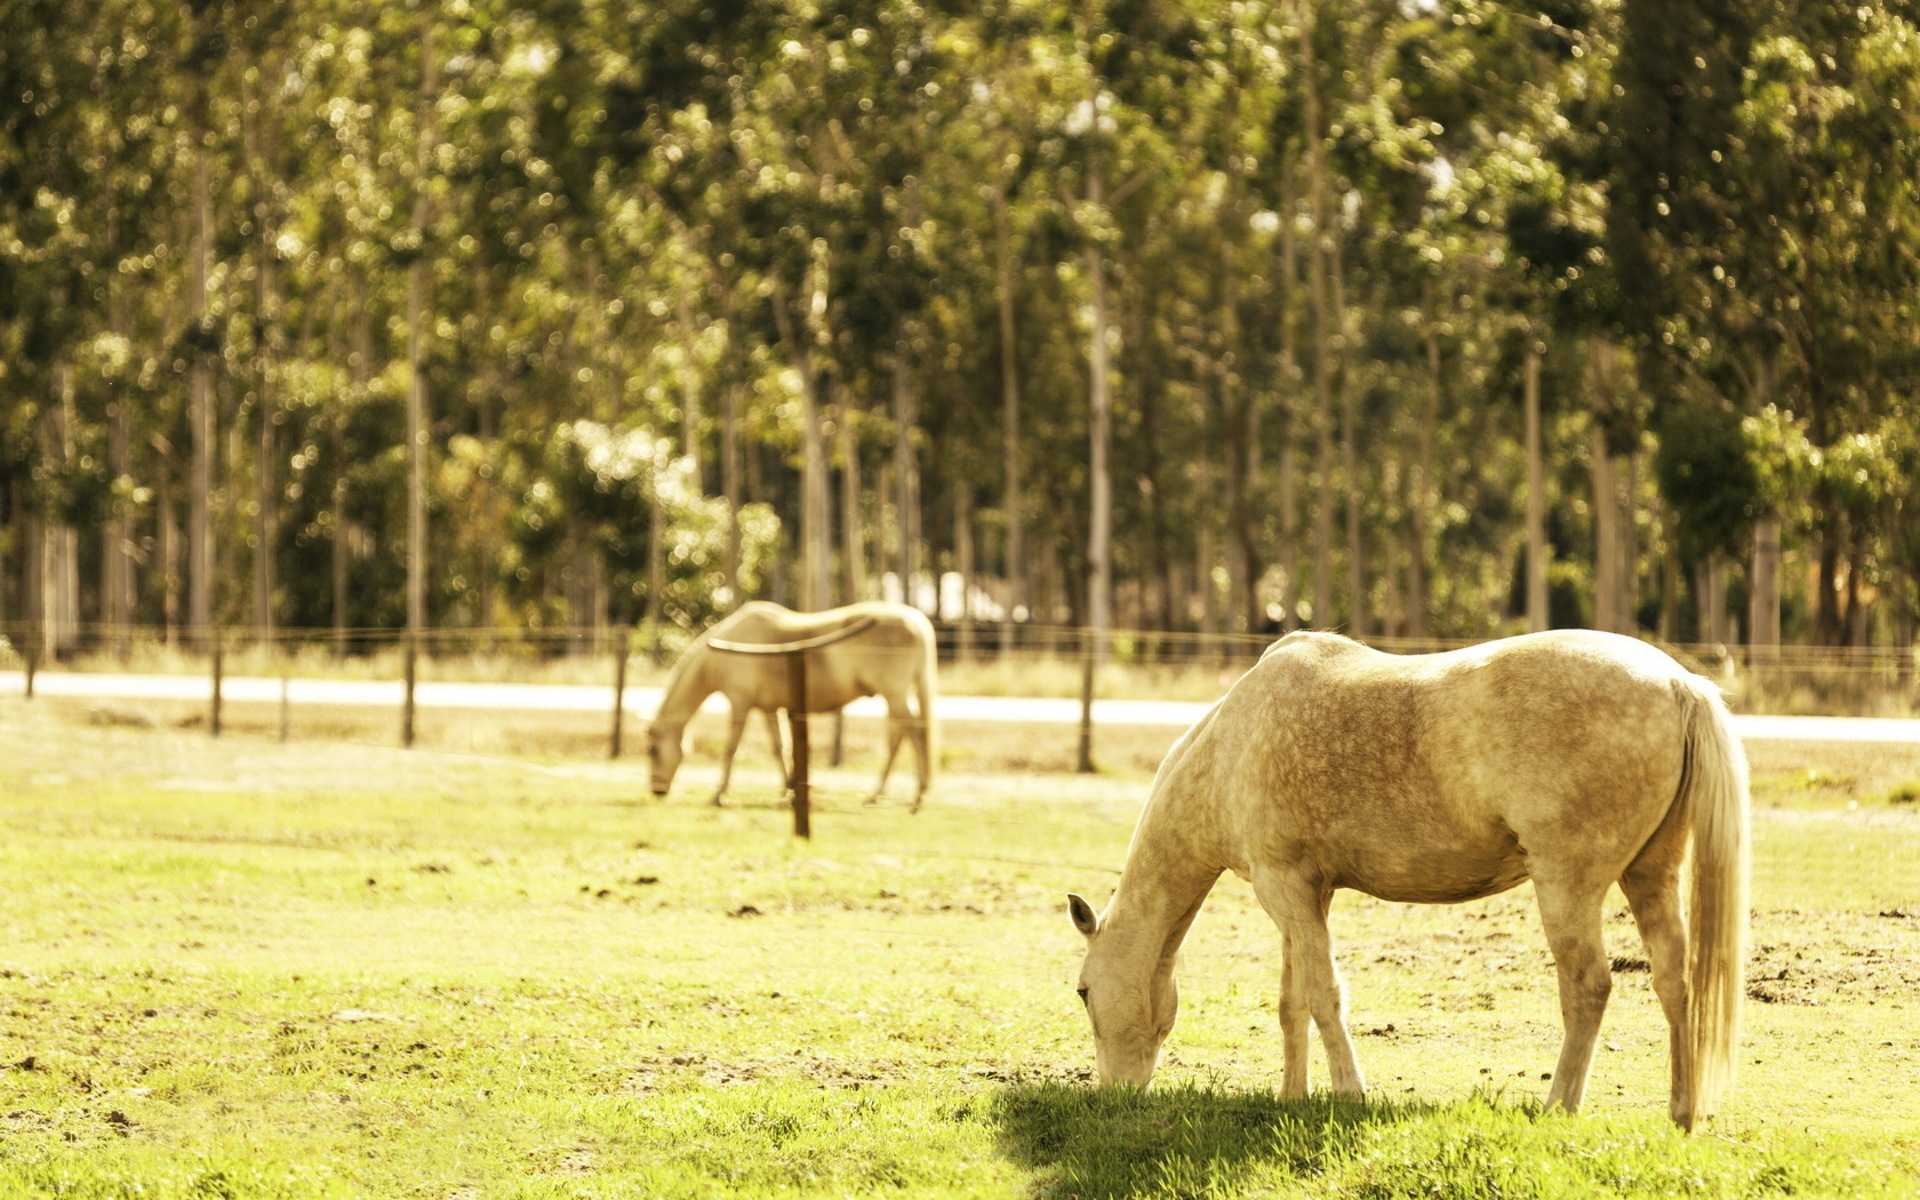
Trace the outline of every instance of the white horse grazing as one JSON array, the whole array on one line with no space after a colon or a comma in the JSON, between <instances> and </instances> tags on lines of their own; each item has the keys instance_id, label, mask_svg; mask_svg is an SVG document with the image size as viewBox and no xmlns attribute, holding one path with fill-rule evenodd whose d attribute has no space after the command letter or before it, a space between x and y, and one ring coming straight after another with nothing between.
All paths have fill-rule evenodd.
<instances>
[{"instance_id":1,"label":"white horse grazing","mask_svg":"<svg viewBox=\"0 0 1920 1200\"><path fill-rule=\"evenodd\" d=\"M1326 922L1334 890L1348 887L1394 902L1452 903L1490 896L1531 878L1557 972L1565 1035L1546 1105L1573 1113L1581 1104L1611 980L1602 938L1602 903L1611 884L1622 888L1646 946L1655 990L1671 1030L1671 1117L1684 1129L1709 1115L1731 1080L1745 955L1749 853L1747 762L1717 690L1656 649L1620 635L1565 631L1517 637L1445 654L1390 656L1329 633L1296 633L1278 641L1173 748L1158 771L1110 905L1100 916L1078 895L1068 897L1072 919L1089 944L1078 988L1092 1021L1100 1082L1147 1086L1176 1013L1175 955L1204 898L1223 870L1245 877L1283 936L1279 1015L1284 1051L1283 1095L1306 1095L1309 1016L1320 1031L1336 1093L1363 1094ZM1679 876L1691 846L1690 902L1683 917Z\"/></svg>"},{"instance_id":2,"label":"white horse grazing","mask_svg":"<svg viewBox=\"0 0 1920 1200\"><path fill-rule=\"evenodd\" d=\"M652 792L666 795L683 756L683 728L709 695L720 691L733 708L721 777L711 803L720 804L727 790L734 758L750 711L763 711L788 787L793 781L775 711L793 706L791 665L788 654L728 651L714 647L715 642L761 646L806 643L807 711L834 712L858 697L878 694L888 702L887 753L870 805L881 797L903 739L911 737L918 757L918 788L911 810L918 812L934 772L933 712L936 687L936 644L932 625L920 611L907 605L868 602L816 613L797 613L770 602L750 602L696 639L673 669L648 735ZM917 714L907 706L910 692L919 706Z\"/></svg>"}]
</instances>

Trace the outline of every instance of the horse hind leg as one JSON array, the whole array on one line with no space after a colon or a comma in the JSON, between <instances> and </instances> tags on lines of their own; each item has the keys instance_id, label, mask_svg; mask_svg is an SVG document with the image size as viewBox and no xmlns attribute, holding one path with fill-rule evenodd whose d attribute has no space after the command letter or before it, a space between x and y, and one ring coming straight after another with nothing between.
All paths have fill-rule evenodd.
<instances>
[{"instance_id":1,"label":"horse hind leg","mask_svg":"<svg viewBox=\"0 0 1920 1200\"><path fill-rule=\"evenodd\" d=\"M1556 964L1564 1030L1563 1041L1546 1107L1576 1113L1582 1102L1611 986L1610 964L1605 954L1600 912L1607 885L1593 886L1585 881L1561 882L1535 869L1536 893L1548 944Z\"/></svg>"},{"instance_id":2,"label":"horse hind leg","mask_svg":"<svg viewBox=\"0 0 1920 1200\"><path fill-rule=\"evenodd\" d=\"M1688 1033L1687 936L1681 906L1679 871L1686 845L1684 827L1661 828L1619 880L1647 952L1652 984L1670 1029L1671 1090L1669 1115L1683 1129L1693 1128L1695 1103L1693 1049Z\"/></svg>"},{"instance_id":3,"label":"horse hind leg","mask_svg":"<svg viewBox=\"0 0 1920 1200\"><path fill-rule=\"evenodd\" d=\"M899 715L905 711L903 698L888 696L887 739L887 750L874 791L865 802L868 806L877 805L882 799L905 734L905 720ZM913 808L917 811L919 805L917 797Z\"/></svg>"}]
</instances>

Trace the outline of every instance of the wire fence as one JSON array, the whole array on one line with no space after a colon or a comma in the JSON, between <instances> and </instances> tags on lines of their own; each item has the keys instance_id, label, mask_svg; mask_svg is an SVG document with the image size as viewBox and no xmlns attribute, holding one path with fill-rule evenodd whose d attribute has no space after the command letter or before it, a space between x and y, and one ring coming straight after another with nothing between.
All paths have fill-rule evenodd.
<instances>
[{"instance_id":1,"label":"wire fence","mask_svg":"<svg viewBox=\"0 0 1920 1200\"><path fill-rule=\"evenodd\" d=\"M18 672L23 693L32 696L41 671L201 677L206 727L217 736L223 729L232 678L279 680L280 734L288 737L296 680L356 680L392 684L401 745L413 745L424 683L522 683L604 689L608 752L619 758L630 709L629 689L656 685L694 635L687 630L655 631L623 626L405 630L386 628L209 629L84 626L70 630L70 650L48 653L44 627L31 621L0 624L0 672ZM1096 637L1084 626L942 622L935 625L945 693L1077 698L1082 701L1081 762L1086 765L1091 705L1098 699L1212 700L1271 644L1275 635L1120 629ZM1741 711L1817 715L1913 716L1916 696L1913 647L1661 645L1685 665L1718 681ZM1476 644L1474 639L1377 637L1362 639L1381 650L1406 654L1445 651ZM245 703L258 704L256 685Z\"/></svg>"}]
</instances>

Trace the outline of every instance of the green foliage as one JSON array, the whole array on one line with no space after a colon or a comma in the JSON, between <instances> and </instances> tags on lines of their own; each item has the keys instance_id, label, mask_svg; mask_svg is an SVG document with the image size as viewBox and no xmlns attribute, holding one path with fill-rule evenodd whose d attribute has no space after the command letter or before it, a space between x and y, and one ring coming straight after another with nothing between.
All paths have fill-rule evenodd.
<instances>
[{"instance_id":1,"label":"green foliage","mask_svg":"<svg viewBox=\"0 0 1920 1200\"><path fill-rule=\"evenodd\" d=\"M1761 479L1748 453L1749 445L1740 415L1728 408L1702 406L1677 409L1663 416L1659 426L1661 440L1654 464L1663 495L1677 508L1677 533L1684 555L1693 559L1711 552L1738 553L1764 498Z\"/></svg>"},{"instance_id":2,"label":"green foliage","mask_svg":"<svg viewBox=\"0 0 1920 1200\"><path fill-rule=\"evenodd\" d=\"M1914 560L1899 514L1913 487L1899 417L1915 388L1920 270L1920 34L1899 5L1556 0L1527 10L1488 0L1293 8L1164 0L958 8L901 3L374 5L305 0L272 9L104 0L78 18L43 0L23 0L0 17L0 508L17 557L41 517L104 546L110 518L128 520L136 616L158 621L183 583L159 558L192 506L190 380L207 372L217 410L209 517L223 620L253 619L252 580L276 581L259 603L285 624L391 625L408 568L404 417L419 332L427 413L430 617L452 625L631 617L659 448L586 445L583 427L671 440L696 493L718 494L731 436L742 500L762 505L748 578L714 583L711 502L674 502L695 544L669 565L677 621L701 623L739 594L769 594L801 551L799 469L809 455L858 489L856 530L836 540L874 578L918 528L917 557L937 571L964 561L1069 611L1087 604L1089 314L1096 269L1109 297L1118 583L1144 623L1194 628L1219 608L1191 554L1230 545L1256 613L1280 602L1280 580L1358 581L1320 621L1395 612L1402 629L1478 635L1504 627L1506 556L1518 532L1515 340L1553 344L1556 371L1603 343L1622 360L1611 394L1556 384L1548 402L1592 413L1617 453L1638 449L1646 424L1707 442L1667 452L1687 550L1733 545L1754 504L1787 515L1789 549L1866 577ZM1824 470L1757 463L1751 486L1733 472L1721 409L1759 418L1769 403L1795 413ZM1320 470L1314 364L1325 360L1332 396L1356 398L1353 444ZM1016 501L1005 473L1006 397L1025 413L1012 455L1028 482ZM1361 518L1352 540L1316 523L1351 494ZM1547 447L1560 480L1581 464L1582 438ZM105 615L89 548L81 618ZM337 554L350 581L342 613L328 587ZM1323 213L1309 193L1310 164L1324 164ZM1562 521L1581 509L1572 488L1555 488ZM818 431L799 420L805 395L822 407ZM198 180L209 179L203 263ZM1747 489L1716 500L1703 479Z\"/></svg>"}]
</instances>

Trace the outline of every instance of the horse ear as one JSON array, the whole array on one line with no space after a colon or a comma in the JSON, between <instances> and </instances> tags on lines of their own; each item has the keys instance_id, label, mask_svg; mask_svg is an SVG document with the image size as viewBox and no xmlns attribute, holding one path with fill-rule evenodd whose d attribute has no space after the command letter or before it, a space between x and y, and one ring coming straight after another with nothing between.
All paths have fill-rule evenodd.
<instances>
[{"instance_id":1,"label":"horse ear","mask_svg":"<svg viewBox=\"0 0 1920 1200\"><path fill-rule=\"evenodd\" d=\"M1088 901L1079 895L1070 893L1068 899L1070 914L1075 927L1085 936L1092 937L1098 929L1098 918Z\"/></svg>"}]
</instances>

